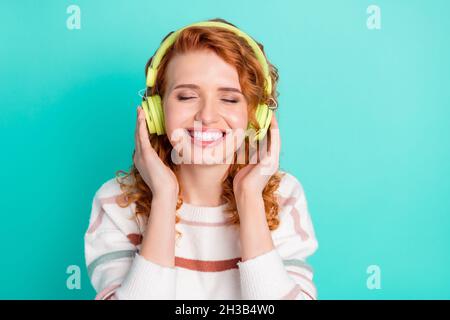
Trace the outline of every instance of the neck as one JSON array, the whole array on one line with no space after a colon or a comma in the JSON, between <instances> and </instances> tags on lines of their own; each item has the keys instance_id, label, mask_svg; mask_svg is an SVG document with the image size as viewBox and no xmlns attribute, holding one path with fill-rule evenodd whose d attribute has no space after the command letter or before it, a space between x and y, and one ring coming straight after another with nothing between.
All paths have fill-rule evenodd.
<instances>
[{"instance_id":1,"label":"neck","mask_svg":"<svg viewBox=\"0 0 450 320\"><path fill-rule=\"evenodd\" d=\"M194 205L203 206L218 206L223 204L221 199L222 189L222 181L227 173L230 164L206 165L180 164L177 171L177 175L181 188L181 194L183 201Z\"/></svg>"}]
</instances>

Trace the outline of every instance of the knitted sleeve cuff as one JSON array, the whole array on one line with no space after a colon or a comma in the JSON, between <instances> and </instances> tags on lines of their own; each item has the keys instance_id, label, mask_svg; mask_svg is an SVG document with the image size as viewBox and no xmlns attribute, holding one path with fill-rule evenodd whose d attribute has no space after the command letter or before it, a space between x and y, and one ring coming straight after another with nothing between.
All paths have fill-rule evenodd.
<instances>
[{"instance_id":1,"label":"knitted sleeve cuff","mask_svg":"<svg viewBox=\"0 0 450 320\"><path fill-rule=\"evenodd\" d=\"M242 299L246 300L265 299L279 299L292 289L295 283L289 276L285 268L281 257L276 249L270 251L251 259L237 263L239 268L242 294Z\"/></svg>"},{"instance_id":2,"label":"knitted sleeve cuff","mask_svg":"<svg viewBox=\"0 0 450 320\"><path fill-rule=\"evenodd\" d=\"M116 291L116 295L119 300L159 300L164 299L171 300L175 299L176 285L176 276L177 272L176 268L165 267L150 261L146 259L137 252L130 269L121 285Z\"/></svg>"}]
</instances>

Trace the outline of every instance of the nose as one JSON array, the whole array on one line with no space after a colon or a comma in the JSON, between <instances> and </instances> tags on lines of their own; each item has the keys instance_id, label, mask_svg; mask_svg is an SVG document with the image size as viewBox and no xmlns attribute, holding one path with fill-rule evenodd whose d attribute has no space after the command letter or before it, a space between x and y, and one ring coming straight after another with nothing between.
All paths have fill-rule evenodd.
<instances>
[{"instance_id":1,"label":"nose","mask_svg":"<svg viewBox=\"0 0 450 320\"><path fill-rule=\"evenodd\" d=\"M200 105L199 109L195 116L194 120L197 121L201 121L202 125L208 126L211 124L219 121L220 115L218 109L218 107L213 100L214 99L205 99Z\"/></svg>"}]
</instances>

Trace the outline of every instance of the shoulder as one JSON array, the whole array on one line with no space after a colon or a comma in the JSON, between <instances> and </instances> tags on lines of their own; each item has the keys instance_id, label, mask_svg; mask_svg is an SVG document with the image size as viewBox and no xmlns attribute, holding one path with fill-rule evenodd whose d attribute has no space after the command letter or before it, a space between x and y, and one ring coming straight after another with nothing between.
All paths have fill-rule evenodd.
<instances>
[{"instance_id":1,"label":"shoulder","mask_svg":"<svg viewBox=\"0 0 450 320\"><path fill-rule=\"evenodd\" d=\"M118 177L112 177L101 184L95 193L90 221L90 225L93 224L100 229L107 230L118 228L127 233L133 230L133 232L137 232L136 228L135 213L135 203L133 202L127 205L126 196L119 182ZM103 218L107 216L107 220Z\"/></svg>"},{"instance_id":2,"label":"shoulder","mask_svg":"<svg viewBox=\"0 0 450 320\"><path fill-rule=\"evenodd\" d=\"M131 178L123 179L124 178L119 178L115 176L107 180L100 185L95 194L96 198L101 198L112 197L120 195L123 193L119 181L124 181L128 183L131 181Z\"/></svg>"},{"instance_id":3,"label":"shoulder","mask_svg":"<svg viewBox=\"0 0 450 320\"><path fill-rule=\"evenodd\" d=\"M294 175L289 172L282 170L277 171L282 175L281 181L277 191L280 196L284 198L291 197L297 197L304 196L304 189L302 184L298 178Z\"/></svg>"},{"instance_id":4,"label":"shoulder","mask_svg":"<svg viewBox=\"0 0 450 320\"><path fill-rule=\"evenodd\" d=\"M123 211L124 208L130 211L130 209L134 210L135 203L133 202L128 205L128 203L125 192L122 189L121 184L126 183L124 184L130 185L132 182L132 178L128 176L126 177L119 177L115 176L108 179L101 184L96 191L94 197L94 202L102 206L107 206L109 210L117 211L118 210Z\"/></svg>"},{"instance_id":5,"label":"shoulder","mask_svg":"<svg viewBox=\"0 0 450 320\"><path fill-rule=\"evenodd\" d=\"M310 220L309 213L308 205L304 189L302 184L298 178L294 175L288 172L279 170L279 172L283 175L278 188L276 194L280 212L280 218L283 219L286 215L290 216L295 220L299 219L301 215L303 220Z\"/></svg>"},{"instance_id":6,"label":"shoulder","mask_svg":"<svg viewBox=\"0 0 450 320\"><path fill-rule=\"evenodd\" d=\"M278 189L279 216L280 223L277 229L273 230L272 235L274 243L282 255L286 257L296 254L305 257L314 253L318 247L315 231L302 184L298 178L289 172L278 170L283 176Z\"/></svg>"}]
</instances>

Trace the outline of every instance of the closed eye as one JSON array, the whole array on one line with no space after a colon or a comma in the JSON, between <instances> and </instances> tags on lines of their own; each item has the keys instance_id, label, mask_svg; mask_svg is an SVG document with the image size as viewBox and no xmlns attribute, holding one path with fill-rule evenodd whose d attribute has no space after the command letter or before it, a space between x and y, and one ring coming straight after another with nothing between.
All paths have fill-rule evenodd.
<instances>
[{"instance_id":1,"label":"closed eye","mask_svg":"<svg viewBox=\"0 0 450 320\"><path fill-rule=\"evenodd\" d=\"M197 97L186 97L180 96L179 95L178 100L183 101L196 98ZM238 100L222 99L222 101L229 103L237 103L238 101Z\"/></svg>"},{"instance_id":2,"label":"closed eye","mask_svg":"<svg viewBox=\"0 0 450 320\"><path fill-rule=\"evenodd\" d=\"M178 100L188 100L191 99L196 97L186 97L180 96L179 95Z\"/></svg>"},{"instance_id":3,"label":"closed eye","mask_svg":"<svg viewBox=\"0 0 450 320\"><path fill-rule=\"evenodd\" d=\"M229 103L236 103L239 101L235 100L223 99L222 100Z\"/></svg>"}]
</instances>

